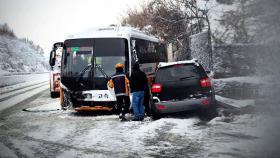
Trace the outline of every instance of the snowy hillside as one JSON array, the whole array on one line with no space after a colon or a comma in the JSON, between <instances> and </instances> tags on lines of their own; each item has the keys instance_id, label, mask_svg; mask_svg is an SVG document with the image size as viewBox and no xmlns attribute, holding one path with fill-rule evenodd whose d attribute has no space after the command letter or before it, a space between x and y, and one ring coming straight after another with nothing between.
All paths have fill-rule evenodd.
<instances>
[{"instance_id":1,"label":"snowy hillside","mask_svg":"<svg viewBox=\"0 0 280 158\"><path fill-rule=\"evenodd\" d=\"M30 44L16 38L17 37L13 37L2 35L0 35L0 74L3 75L12 73L31 72L43 72L47 71L48 67L47 59L43 56L43 54L38 53Z\"/></svg>"}]
</instances>

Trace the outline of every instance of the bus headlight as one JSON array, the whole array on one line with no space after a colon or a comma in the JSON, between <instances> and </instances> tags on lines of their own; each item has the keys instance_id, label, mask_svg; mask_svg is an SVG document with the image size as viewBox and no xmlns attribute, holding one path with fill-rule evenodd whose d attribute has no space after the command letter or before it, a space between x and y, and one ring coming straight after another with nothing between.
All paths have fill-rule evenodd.
<instances>
[{"instance_id":1,"label":"bus headlight","mask_svg":"<svg viewBox=\"0 0 280 158\"><path fill-rule=\"evenodd\" d=\"M87 93L83 95L85 99L92 99L92 94L88 93Z\"/></svg>"}]
</instances>

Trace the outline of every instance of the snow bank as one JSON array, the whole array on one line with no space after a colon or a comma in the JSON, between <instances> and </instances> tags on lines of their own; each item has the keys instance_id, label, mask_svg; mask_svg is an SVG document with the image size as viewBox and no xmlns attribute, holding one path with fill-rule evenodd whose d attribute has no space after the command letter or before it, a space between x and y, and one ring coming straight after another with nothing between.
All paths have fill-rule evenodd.
<instances>
[{"instance_id":1,"label":"snow bank","mask_svg":"<svg viewBox=\"0 0 280 158\"><path fill-rule=\"evenodd\" d=\"M216 96L216 100L221 102L225 103L234 107L240 108L248 106L251 106L249 105L253 106L255 105L255 101L252 99L240 100L227 98L217 95Z\"/></svg>"},{"instance_id":2,"label":"snow bank","mask_svg":"<svg viewBox=\"0 0 280 158\"><path fill-rule=\"evenodd\" d=\"M215 93L224 97L236 99L252 99L257 97L260 95L259 91L261 87L267 83L267 81L266 77L254 76L244 76L242 77L231 77L227 78L215 79L213 80L213 84L215 89Z\"/></svg>"},{"instance_id":3,"label":"snow bank","mask_svg":"<svg viewBox=\"0 0 280 158\"><path fill-rule=\"evenodd\" d=\"M241 77L234 77L226 78L218 79L214 79L215 82L220 83L235 82L246 83L259 84L266 83L265 80L266 79L262 77L262 78L258 76L245 76Z\"/></svg>"},{"instance_id":4,"label":"snow bank","mask_svg":"<svg viewBox=\"0 0 280 158\"><path fill-rule=\"evenodd\" d=\"M254 85L263 84L265 83L265 79L257 76L244 76L242 77L231 77L227 78L213 79L214 89L215 87L216 92L220 92L218 91L225 89L227 87L231 87L231 88L239 86L239 87L243 85L244 84L250 84Z\"/></svg>"}]
</instances>

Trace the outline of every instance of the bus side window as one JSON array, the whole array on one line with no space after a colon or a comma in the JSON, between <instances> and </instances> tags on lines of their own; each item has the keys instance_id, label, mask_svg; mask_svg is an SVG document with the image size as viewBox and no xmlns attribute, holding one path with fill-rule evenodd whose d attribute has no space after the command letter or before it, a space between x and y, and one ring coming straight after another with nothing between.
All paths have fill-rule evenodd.
<instances>
[{"instance_id":1,"label":"bus side window","mask_svg":"<svg viewBox=\"0 0 280 158\"><path fill-rule=\"evenodd\" d=\"M128 61L129 57L129 50L127 49L129 49L128 45L128 41L126 38L125 43L125 72L128 73L129 71L129 59Z\"/></svg>"},{"instance_id":2,"label":"bus side window","mask_svg":"<svg viewBox=\"0 0 280 158\"><path fill-rule=\"evenodd\" d=\"M160 60L163 61L167 61L167 57L166 48L164 44L159 44L159 48Z\"/></svg>"},{"instance_id":3,"label":"bus side window","mask_svg":"<svg viewBox=\"0 0 280 158\"><path fill-rule=\"evenodd\" d=\"M149 54L148 49L148 41L146 41L141 39L137 39L136 43L137 53L137 54L139 58L139 63L147 63L148 59L148 52Z\"/></svg>"},{"instance_id":4,"label":"bus side window","mask_svg":"<svg viewBox=\"0 0 280 158\"><path fill-rule=\"evenodd\" d=\"M155 53L156 52L155 47L156 47L156 43L152 42L149 42L148 45L148 53Z\"/></svg>"},{"instance_id":5,"label":"bus side window","mask_svg":"<svg viewBox=\"0 0 280 158\"><path fill-rule=\"evenodd\" d=\"M63 64L64 64L64 66L67 65L67 53L65 49L63 53ZM65 67L64 67L65 68Z\"/></svg>"},{"instance_id":6,"label":"bus side window","mask_svg":"<svg viewBox=\"0 0 280 158\"><path fill-rule=\"evenodd\" d=\"M143 59L142 54L143 50L142 46L142 42L138 39L136 42L136 52L138 57L139 63L143 63L142 57Z\"/></svg>"},{"instance_id":7,"label":"bus side window","mask_svg":"<svg viewBox=\"0 0 280 158\"><path fill-rule=\"evenodd\" d=\"M62 73L64 73L64 75L67 75L68 71L67 71L69 66L67 64L67 58L71 57L70 56L70 53L67 53L67 52L66 48L63 48L62 59L62 66L63 64L62 68L64 69L61 69Z\"/></svg>"}]
</instances>

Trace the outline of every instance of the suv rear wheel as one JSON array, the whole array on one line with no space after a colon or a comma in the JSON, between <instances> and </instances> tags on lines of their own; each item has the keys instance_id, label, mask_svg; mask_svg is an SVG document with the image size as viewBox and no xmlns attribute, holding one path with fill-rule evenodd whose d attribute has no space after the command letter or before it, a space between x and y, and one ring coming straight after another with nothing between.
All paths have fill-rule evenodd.
<instances>
[{"instance_id":1,"label":"suv rear wheel","mask_svg":"<svg viewBox=\"0 0 280 158\"><path fill-rule=\"evenodd\" d=\"M209 121L218 116L218 112L216 103L214 100L214 103L209 107L205 109L200 109L198 112L200 119Z\"/></svg>"}]
</instances>

